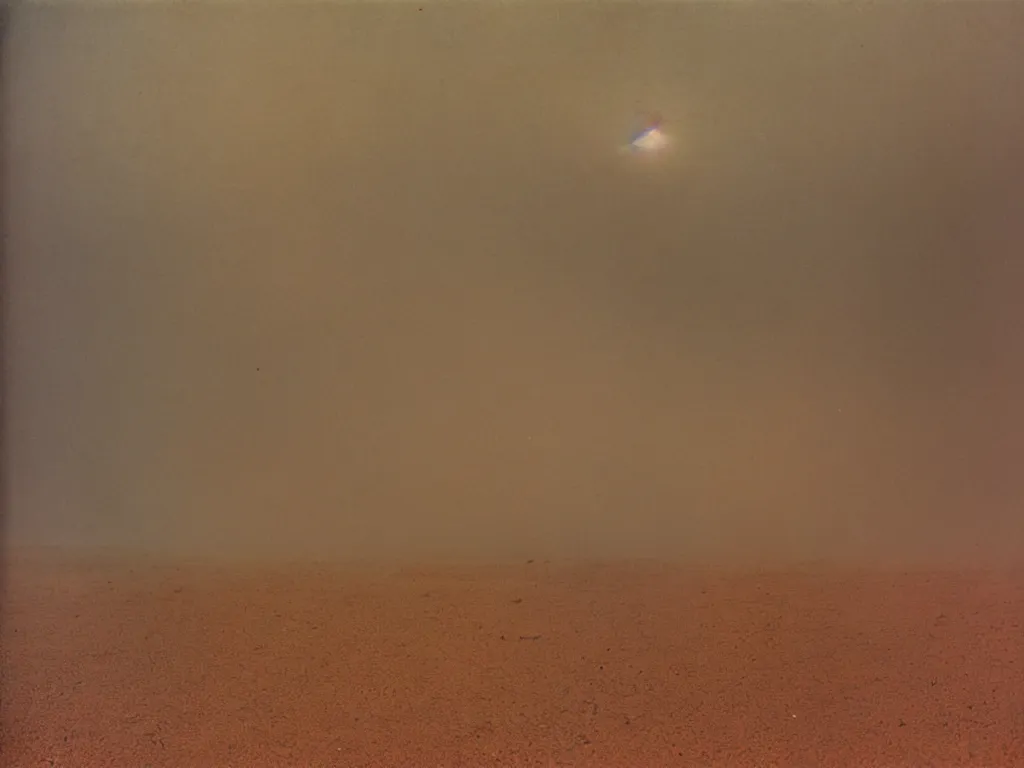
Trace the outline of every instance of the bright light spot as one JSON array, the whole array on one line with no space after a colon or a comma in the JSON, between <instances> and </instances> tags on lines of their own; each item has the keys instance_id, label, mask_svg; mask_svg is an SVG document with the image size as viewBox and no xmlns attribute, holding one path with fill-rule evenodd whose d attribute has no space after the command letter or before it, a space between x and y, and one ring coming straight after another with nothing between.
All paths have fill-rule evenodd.
<instances>
[{"instance_id":1,"label":"bright light spot","mask_svg":"<svg viewBox=\"0 0 1024 768\"><path fill-rule=\"evenodd\" d=\"M647 129L638 135L631 143L631 147L636 151L651 152L655 152L667 148L669 141L667 136L660 128L655 126Z\"/></svg>"},{"instance_id":2,"label":"bright light spot","mask_svg":"<svg viewBox=\"0 0 1024 768\"><path fill-rule=\"evenodd\" d=\"M646 123L645 127L634 135L629 142L623 147L623 151L630 154L658 154L662 153L671 147L672 142L669 136L662 127L660 119L656 119Z\"/></svg>"}]
</instances>

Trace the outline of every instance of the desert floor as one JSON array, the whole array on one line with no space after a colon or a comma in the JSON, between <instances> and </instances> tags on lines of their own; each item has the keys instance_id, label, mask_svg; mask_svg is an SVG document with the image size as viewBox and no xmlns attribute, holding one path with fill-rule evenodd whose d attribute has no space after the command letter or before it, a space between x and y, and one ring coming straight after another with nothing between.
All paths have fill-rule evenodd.
<instances>
[{"instance_id":1,"label":"desert floor","mask_svg":"<svg viewBox=\"0 0 1024 768\"><path fill-rule=\"evenodd\" d=\"M349 571L320 568L147 564L14 553L8 556L3 622L3 763L14 766L176 766L663 766L1024 766L1024 572L805 569L742 572L641 563L576 565L535 562L514 565Z\"/></svg>"}]
</instances>

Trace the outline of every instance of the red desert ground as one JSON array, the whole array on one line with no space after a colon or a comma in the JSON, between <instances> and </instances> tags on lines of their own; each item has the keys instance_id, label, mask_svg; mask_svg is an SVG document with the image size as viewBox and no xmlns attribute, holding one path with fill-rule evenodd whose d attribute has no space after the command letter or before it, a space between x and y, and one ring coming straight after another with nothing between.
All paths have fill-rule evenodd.
<instances>
[{"instance_id":1,"label":"red desert ground","mask_svg":"<svg viewBox=\"0 0 1024 768\"><path fill-rule=\"evenodd\" d=\"M323 567L222 567L104 560L36 552L9 554L3 620L3 764L22 767L169 766L340 766L953 766L1005 767L1024 765L1024 571L842 569L720 570L648 563L564 564L537 561L515 565L348 571Z\"/></svg>"}]
</instances>

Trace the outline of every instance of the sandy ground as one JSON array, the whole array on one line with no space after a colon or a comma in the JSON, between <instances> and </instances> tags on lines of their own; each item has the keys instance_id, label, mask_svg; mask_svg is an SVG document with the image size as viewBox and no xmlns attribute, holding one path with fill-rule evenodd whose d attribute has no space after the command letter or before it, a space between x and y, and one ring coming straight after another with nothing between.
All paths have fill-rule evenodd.
<instances>
[{"instance_id":1,"label":"sandy ground","mask_svg":"<svg viewBox=\"0 0 1024 768\"><path fill-rule=\"evenodd\" d=\"M74 561L12 554L9 558L3 632L3 763L14 766L654 766L1024 766L1024 573L812 569L743 573L650 564L558 565L549 563L345 573L307 567L269 569Z\"/></svg>"}]
</instances>

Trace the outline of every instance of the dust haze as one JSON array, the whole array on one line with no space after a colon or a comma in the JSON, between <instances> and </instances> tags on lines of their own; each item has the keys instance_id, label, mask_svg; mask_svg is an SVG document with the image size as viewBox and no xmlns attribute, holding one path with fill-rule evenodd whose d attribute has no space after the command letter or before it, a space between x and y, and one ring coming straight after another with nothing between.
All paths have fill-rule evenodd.
<instances>
[{"instance_id":1,"label":"dust haze","mask_svg":"<svg viewBox=\"0 0 1024 768\"><path fill-rule=\"evenodd\" d=\"M1024 551L1024 474L1016 470L1024 450L1024 265L1024 7L1015 4L771 5L723 4L457 6L18 8L7 38L5 384L9 544L123 548L178 556L342 559L668 558L677 559L997 558ZM648 163L616 151L648 111L661 113L678 151Z\"/></svg>"}]
</instances>

